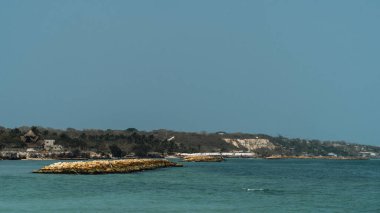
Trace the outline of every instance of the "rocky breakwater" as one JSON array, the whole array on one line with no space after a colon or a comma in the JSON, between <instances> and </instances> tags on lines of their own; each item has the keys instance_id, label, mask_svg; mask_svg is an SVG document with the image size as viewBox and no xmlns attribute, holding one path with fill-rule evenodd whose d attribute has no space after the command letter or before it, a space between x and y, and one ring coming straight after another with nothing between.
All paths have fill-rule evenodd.
<instances>
[{"instance_id":1,"label":"rocky breakwater","mask_svg":"<svg viewBox=\"0 0 380 213\"><path fill-rule=\"evenodd\" d=\"M184 161L189 162L219 162L224 161L224 158L220 156L187 156L183 158Z\"/></svg>"},{"instance_id":2,"label":"rocky breakwater","mask_svg":"<svg viewBox=\"0 0 380 213\"><path fill-rule=\"evenodd\" d=\"M168 167L180 167L183 165L166 160L160 159L126 159L124 160L106 160L90 161L68 162L60 162L49 165L42 168L32 172L37 173L64 174L99 174L122 173L128 173L154 169Z\"/></svg>"}]
</instances>

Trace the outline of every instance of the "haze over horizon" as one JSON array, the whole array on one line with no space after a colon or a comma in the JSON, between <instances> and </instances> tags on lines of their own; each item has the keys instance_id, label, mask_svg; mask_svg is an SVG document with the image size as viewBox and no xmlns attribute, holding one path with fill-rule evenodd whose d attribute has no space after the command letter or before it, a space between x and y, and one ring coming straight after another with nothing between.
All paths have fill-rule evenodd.
<instances>
[{"instance_id":1,"label":"haze over horizon","mask_svg":"<svg viewBox=\"0 0 380 213\"><path fill-rule=\"evenodd\" d=\"M56 128L99 129L125 129L131 127L141 130L168 129L182 131L219 131L257 133L323 140L344 140L348 142L380 146L379 134L380 106L380 71L379 48L380 28L376 27L380 21L380 2L368 0L362 1L347 0L325 1L155 1L99 1L95 0L61 1L38 0L34 1L0 0L0 125L11 128L26 125L32 125Z\"/></svg>"}]
</instances>

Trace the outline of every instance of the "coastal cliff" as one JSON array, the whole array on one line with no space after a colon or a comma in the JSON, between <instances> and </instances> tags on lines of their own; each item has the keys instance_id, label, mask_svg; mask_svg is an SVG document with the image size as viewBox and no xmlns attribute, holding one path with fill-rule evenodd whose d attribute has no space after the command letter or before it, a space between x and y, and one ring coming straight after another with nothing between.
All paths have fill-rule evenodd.
<instances>
[{"instance_id":1,"label":"coastal cliff","mask_svg":"<svg viewBox=\"0 0 380 213\"><path fill-rule=\"evenodd\" d=\"M223 140L228 143L232 144L234 146L239 149L247 149L247 151L251 152L256 150L258 149L265 148L270 150L274 150L276 146L267 139L253 138L242 139L238 139L224 138Z\"/></svg>"}]
</instances>

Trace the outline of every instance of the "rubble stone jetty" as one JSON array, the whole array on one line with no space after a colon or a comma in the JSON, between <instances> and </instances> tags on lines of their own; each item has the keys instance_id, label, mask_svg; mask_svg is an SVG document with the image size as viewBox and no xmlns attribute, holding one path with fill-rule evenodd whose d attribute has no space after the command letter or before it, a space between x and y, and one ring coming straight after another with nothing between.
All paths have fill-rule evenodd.
<instances>
[{"instance_id":1,"label":"rubble stone jetty","mask_svg":"<svg viewBox=\"0 0 380 213\"><path fill-rule=\"evenodd\" d=\"M166 160L160 159L127 159L123 160L105 160L89 161L67 162L59 162L43 167L38 170L32 172L35 173L39 173L62 174L99 174L122 173L128 173L167 167L181 167L182 165L177 163Z\"/></svg>"},{"instance_id":2,"label":"rubble stone jetty","mask_svg":"<svg viewBox=\"0 0 380 213\"><path fill-rule=\"evenodd\" d=\"M189 162L219 162L224 161L223 157L219 156L187 156L183 158L184 161Z\"/></svg>"}]
</instances>

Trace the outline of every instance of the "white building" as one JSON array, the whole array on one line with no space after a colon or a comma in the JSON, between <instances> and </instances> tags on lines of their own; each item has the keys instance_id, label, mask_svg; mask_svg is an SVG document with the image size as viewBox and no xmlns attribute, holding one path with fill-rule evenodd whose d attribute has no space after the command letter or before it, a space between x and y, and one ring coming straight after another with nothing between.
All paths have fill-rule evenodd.
<instances>
[{"instance_id":1,"label":"white building","mask_svg":"<svg viewBox=\"0 0 380 213\"><path fill-rule=\"evenodd\" d=\"M338 155L334 153L328 153L327 156L333 157L337 157Z\"/></svg>"},{"instance_id":2,"label":"white building","mask_svg":"<svg viewBox=\"0 0 380 213\"><path fill-rule=\"evenodd\" d=\"M33 148L27 148L27 150L25 151L30 152L35 152L37 151Z\"/></svg>"},{"instance_id":3,"label":"white building","mask_svg":"<svg viewBox=\"0 0 380 213\"><path fill-rule=\"evenodd\" d=\"M63 149L64 148L60 145L55 145L55 140L44 140L44 149L48 151L62 151Z\"/></svg>"},{"instance_id":4,"label":"white building","mask_svg":"<svg viewBox=\"0 0 380 213\"><path fill-rule=\"evenodd\" d=\"M375 157L378 155L376 153L372 152L359 152L359 154L363 157Z\"/></svg>"}]
</instances>

